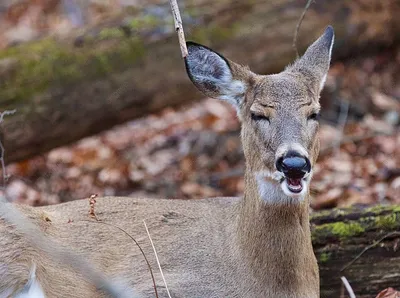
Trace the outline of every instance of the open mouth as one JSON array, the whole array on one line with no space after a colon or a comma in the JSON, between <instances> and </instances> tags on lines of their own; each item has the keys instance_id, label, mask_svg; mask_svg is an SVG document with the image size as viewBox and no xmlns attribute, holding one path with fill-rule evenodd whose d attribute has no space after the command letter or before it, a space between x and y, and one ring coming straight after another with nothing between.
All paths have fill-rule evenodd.
<instances>
[{"instance_id":1,"label":"open mouth","mask_svg":"<svg viewBox=\"0 0 400 298\"><path fill-rule=\"evenodd\" d=\"M286 177L285 181L286 181L287 186L290 191L294 193L299 193L303 190L302 179L303 178L290 178Z\"/></svg>"},{"instance_id":2,"label":"open mouth","mask_svg":"<svg viewBox=\"0 0 400 298\"><path fill-rule=\"evenodd\" d=\"M272 190L267 186L271 186L271 180L278 182L282 190L285 195L294 199L301 201L304 199L308 185L312 175L312 171L308 173L302 177L290 177L279 171L271 172L265 171L267 172L258 172L256 177L261 192L269 194L268 193Z\"/></svg>"}]
</instances>

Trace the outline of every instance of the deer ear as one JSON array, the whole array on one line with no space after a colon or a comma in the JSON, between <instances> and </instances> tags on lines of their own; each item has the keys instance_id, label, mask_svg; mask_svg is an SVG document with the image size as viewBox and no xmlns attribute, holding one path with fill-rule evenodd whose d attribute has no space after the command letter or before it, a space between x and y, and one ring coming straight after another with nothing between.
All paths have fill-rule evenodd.
<instances>
[{"instance_id":1,"label":"deer ear","mask_svg":"<svg viewBox=\"0 0 400 298\"><path fill-rule=\"evenodd\" d=\"M239 80L235 80L230 64L230 62L221 55L202 45L191 42L187 42L188 54L185 58L186 69L189 77L196 87L204 94L209 97L216 98L228 101L238 109L244 97L246 89L245 83Z\"/></svg>"},{"instance_id":2,"label":"deer ear","mask_svg":"<svg viewBox=\"0 0 400 298\"><path fill-rule=\"evenodd\" d=\"M317 84L318 92L320 92L323 88L330 65L332 49L334 41L334 31L332 26L328 26L323 34L307 49L305 53L291 68L292 70L296 70L310 78L313 83Z\"/></svg>"}]
</instances>

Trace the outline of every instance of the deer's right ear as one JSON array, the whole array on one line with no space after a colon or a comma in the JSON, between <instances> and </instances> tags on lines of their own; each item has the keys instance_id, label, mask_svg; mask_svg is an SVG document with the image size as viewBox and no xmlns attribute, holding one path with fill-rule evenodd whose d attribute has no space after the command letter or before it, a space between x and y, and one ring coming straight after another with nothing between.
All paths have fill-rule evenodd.
<instances>
[{"instance_id":1,"label":"deer's right ear","mask_svg":"<svg viewBox=\"0 0 400 298\"><path fill-rule=\"evenodd\" d=\"M330 26L328 26L322 36L318 39L310 46L308 48L303 56L295 62L295 63L291 68L300 72L307 76L310 82L315 84L316 88L320 93L324 85L327 75L329 69L332 51L334 40L334 29Z\"/></svg>"},{"instance_id":2,"label":"deer's right ear","mask_svg":"<svg viewBox=\"0 0 400 298\"><path fill-rule=\"evenodd\" d=\"M197 88L208 97L216 98L228 101L238 109L244 97L246 89L245 83L239 80L235 80L229 62L221 55L202 45L191 42L187 42L188 54L185 58L186 69L189 77Z\"/></svg>"}]
</instances>

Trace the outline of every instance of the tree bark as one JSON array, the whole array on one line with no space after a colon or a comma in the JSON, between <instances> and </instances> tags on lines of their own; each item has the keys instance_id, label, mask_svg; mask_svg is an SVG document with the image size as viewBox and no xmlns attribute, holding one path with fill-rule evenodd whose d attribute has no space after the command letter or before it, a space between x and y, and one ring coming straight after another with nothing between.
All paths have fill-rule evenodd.
<instances>
[{"instance_id":1,"label":"tree bark","mask_svg":"<svg viewBox=\"0 0 400 298\"><path fill-rule=\"evenodd\" d=\"M49 37L38 41L0 51L0 111L7 109L17 109L16 114L7 117L3 125L4 141L7 163L27 158L98 132L124 122L167 107L175 107L202 97L188 81L180 55L178 41L173 28L169 4L161 1L157 5L150 4L144 8L127 12L104 25L88 29L82 34L61 40ZM277 72L295 58L292 42L295 26L305 6L305 1L286 0L262 1L208 0L190 1L179 1L187 38L208 45L235 61L249 65L252 70L261 73ZM397 0L375 1L371 0L339 1L320 0L312 4L302 24L298 41L298 48L300 53L319 35L328 24L332 24L337 32L333 57L337 59L392 45L400 41L400 4Z\"/></svg>"},{"instance_id":2,"label":"tree bark","mask_svg":"<svg viewBox=\"0 0 400 298\"><path fill-rule=\"evenodd\" d=\"M317 212L312 217L312 233L314 249L319 263L321 283L321 298L340 297L342 285L340 277L345 275L358 298L375 297L382 290L389 287L400 289L400 251L399 247L400 237L400 206L391 206L385 207L379 206L362 210L358 209L334 209L330 211ZM363 250L367 250L362 255L358 256Z\"/></svg>"}]
</instances>

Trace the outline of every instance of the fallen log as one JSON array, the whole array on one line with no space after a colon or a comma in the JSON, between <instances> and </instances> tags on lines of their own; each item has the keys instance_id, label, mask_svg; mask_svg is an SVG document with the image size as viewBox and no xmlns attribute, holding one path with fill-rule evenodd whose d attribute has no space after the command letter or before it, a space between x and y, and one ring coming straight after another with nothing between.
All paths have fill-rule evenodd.
<instances>
[{"instance_id":1,"label":"fallen log","mask_svg":"<svg viewBox=\"0 0 400 298\"><path fill-rule=\"evenodd\" d=\"M150 4L142 9L133 9L103 25L87 29L82 33L62 40L51 37L7 49L0 52L0 111L16 109L17 113L8 117L3 126L3 139L5 146L7 163L28 158L132 119L170 107L178 106L200 98L200 94L194 90L186 75L179 51L179 46L173 29L169 4L160 1L157 5ZM306 3L291 0L277 1L237 1L231 0L217 1L203 0L194 2L180 0L187 38L211 46L237 62L249 64L254 71L261 73L277 72L296 57L292 45L294 29ZM336 32L334 60L390 46L400 41L400 4L397 0L379 1L366 0L350 1L334 1L322 0L311 5L302 24L298 41L298 47L300 54L310 42L319 35L327 24L333 24Z\"/></svg>"},{"instance_id":2,"label":"fallen log","mask_svg":"<svg viewBox=\"0 0 400 298\"><path fill-rule=\"evenodd\" d=\"M335 209L328 211L317 212L312 215L312 233L314 249L320 266L321 290L321 297L340 297L342 285L340 277L345 276L351 285L357 297L362 298L376 297L379 292L388 287L400 289L400 251L399 247L400 237L400 206L378 206L365 209Z\"/></svg>"}]
</instances>

